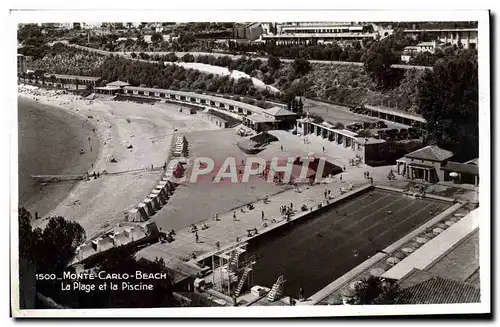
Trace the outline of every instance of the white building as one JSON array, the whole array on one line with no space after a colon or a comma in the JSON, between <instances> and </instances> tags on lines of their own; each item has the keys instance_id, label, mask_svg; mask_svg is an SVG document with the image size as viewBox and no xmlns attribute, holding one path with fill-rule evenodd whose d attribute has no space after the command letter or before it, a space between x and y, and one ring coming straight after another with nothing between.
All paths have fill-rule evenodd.
<instances>
[{"instance_id":1,"label":"white building","mask_svg":"<svg viewBox=\"0 0 500 327\"><path fill-rule=\"evenodd\" d=\"M296 22L292 23L288 23L276 24L276 34L271 33L263 34L261 39L265 42L272 42L278 44L299 44L340 42L344 41L349 42L356 41L360 41L364 39L376 39L379 35L373 28L372 24L343 23L334 22ZM269 31L268 25L264 28L264 31Z\"/></svg>"},{"instance_id":2,"label":"white building","mask_svg":"<svg viewBox=\"0 0 500 327\"><path fill-rule=\"evenodd\" d=\"M410 59L416 55L418 53L427 52L433 54L435 53L438 48L442 47L443 43L439 43L436 41L431 41L429 42L422 42L418 44L415 46L409 46L405 47L401 56L401 61L406 63L410 61Z\"/></svg>"},{"instance_id":3,"label":"white building","mask_svg":"<svg viewBox=\"0 0 500 327\"><path fill-rule=\"evenodd\" d=\"M441 29L407 29L403 30L404 33L416 39L423 33L427 34L430 38L442 43L452 45L461 46L466 49L477 49L478 39L478 28L443 28Z\"/></svg>"}]
</instances>

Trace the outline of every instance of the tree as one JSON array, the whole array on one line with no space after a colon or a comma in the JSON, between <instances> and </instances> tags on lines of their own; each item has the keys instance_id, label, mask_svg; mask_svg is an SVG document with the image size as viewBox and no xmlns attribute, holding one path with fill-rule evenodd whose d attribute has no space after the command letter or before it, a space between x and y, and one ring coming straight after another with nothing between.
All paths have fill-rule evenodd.
<instances>
[{"instance_id":1,"label":"tree","mask_svg":"<svg viewBox=\"0 0 500 327\"><path fill-rule=\"evenodd\" d=\"M479 99L478 88L478 69L477 56L473 51L462 51L456 56L448 56L438 60L431 71L427 71L418 84L418 111L427 121L428 140L431 144L435 144L453 152L456 160L463 161L477 157L479 148L479 128L478 103Z\"/></svg>"},{"instance_id":2,"label":"tree","mask_svg":"<svg viewBox=\"0 0 500 327\"><path fill-rule=\"evenodd\" d=\"M391 47L391 40L388 38L373 43L365 53L362 59L364 63L364 67L366 71L379 86L383 87L387 87L390 85L392 72L391 69L391 65L397 63L399 59L393 51Z\"/></svg>"},{"instance_id":3,"label":"tree","mask_svg":"<svg viewBox=\"0 0 500 327\"><path fill-rule=\"evenodd\" d=\"M343 50L339 57L339 60L342 61L346 61L349 57L349 52L346 48L345 50Z\"/></svg>"},{"instance_id":4,"label":"tree","mask_svg":"<svg viewBox=\"0 0 500 327\"><path fill-rule=\"evenodd\" d=\"M278 70L281 66L281 60L279 58L272 56L270 56L267 62L268 66L271 70Z\"/></svg>"},{"instance_id":5,"label":"tree","mask_svg":"<svg viewBox=\"0 0 500 327\"><path fill-rule=\"evenodd\" d=\"M347 302L350 304L359 305L382 304L403 304L398 295L400 291L398 285L394 282L385 280L379 277L369 276L356 285L354 296Z\"/></svg>"},{"instance_id":6,"label":"tree","mask_svg":"<svg viewBox=\"0 0 500 327\"><path fill-rule=\"evenodd\" d=\"M295 59L292 65L292 67L295 73L299 75L304 75L308 73L311 70L311 66L308 60L300 58L296 59Z\"/></svg>"},{"instance_id":7,"label":"tree","mask_svg":"<svg viewBox=\"0 0 500 327\"><path fill-rule=\"evenodd\" d=\"M176 62L180 59L175 55L175 53L171 52L173 53L168 53L165 57L165 61L172 62Z\"/></svg>"},{"instance_id":8,"label":"tree","mask_svg":"<svg viewBox=\"0 0 500 327\"><path fill-rule=\"evenodd\" d=\"M186 62L193 62L195 61L195 57L191 54L190 53L186 53L181 59L181 61Z\"/></svg>"},{"instance_id":9,"label":"tree","mask_svg":"<svg viewBox=\"0 0 500 327\"><path fill-rule=\"evenodd\" d=\"M137 55L134 51L133 53L132 51L131 56L133 59L137 58Z\"/></svg>"},{"instance_id":10,"label":"tree","mask_svg":"<svg viewBox=\"0 0 500 327\"><path fill-rule=\"evenodd\" d=\"M160 33L153 33L151 36L151 42L154 44L158 44L163 41L163 35Z\"/></svg>"},{"instance_id":11,"label":"tree","mask_svg":"<svg viewBox=\"0 0 500 327\"><path fill-rule=\"evenodd\" d=\"M118 281L120 285L119 289L115 291L97 292L71 292L64 299L66 303L70 303L72 307L83 308L140 308L171 307L177 305L172 294L172 289L173 279L171 273L165 266L163 259L157 259L153 261L142 259L136 259L130 249L119 247L108 251L103 261L99 262L94 269L98 271L105 271L106 273L127 274L135 277L136 271L140 271L141 273L164 274L162 278L148 279L147 284L152 284L152 290L147 291L135 290L123 290L121 286L123 281ZM130 284L139 284L140 281L130 281ZM96 287L103 281L95 281Z\"/></svg>"}]
</instances>

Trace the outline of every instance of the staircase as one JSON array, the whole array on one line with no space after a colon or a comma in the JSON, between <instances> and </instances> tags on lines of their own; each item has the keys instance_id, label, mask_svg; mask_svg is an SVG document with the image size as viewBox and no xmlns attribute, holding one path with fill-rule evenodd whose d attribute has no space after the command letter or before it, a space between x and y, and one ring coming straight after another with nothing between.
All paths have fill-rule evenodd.
<instances>
[{"instance_id":1,"label":"staircase","mask_svg":"<svg viewBox=\"0 0 500 327\"><path fill-rule=\"evenodd\" d=\"M284 278L282 274L281 276L279 276L277 280L274 284L272 288L267 297L268 301L272 302L276 301L281 294L282 285L284 281Z\"/></svg>"},{"instance_id":2,"label":"staircase","mask_svg":"<svg viewBox=\"0 0 500 327\"><path fill-rule=\"evenodd\" d=\"M245 283L246 278L247 278L249 273L251 269L250 266L247 266L244 271L234 292L234 296L237 297L239 296L242 289Z\"/></svg>"},{"instance_id":3,"label":"staircase","mask_svg":"<svg viewBox=\"0 0 500 327\"><path fill-rule=\"evenodd\" d=\"M231 253L231 255L229 261L229 267L231 268L236 266L237 264L238 256L238 252L237 250L233 250Z\"/></svg>"}]
</instances>

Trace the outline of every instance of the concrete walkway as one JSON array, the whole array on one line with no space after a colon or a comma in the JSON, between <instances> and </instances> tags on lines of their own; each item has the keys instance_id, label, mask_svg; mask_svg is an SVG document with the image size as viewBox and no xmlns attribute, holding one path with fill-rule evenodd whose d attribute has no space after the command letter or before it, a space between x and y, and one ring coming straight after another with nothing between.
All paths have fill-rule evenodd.
<instances>
[{"instance_id":1,"label":"concrete walkway","mask_svg":"<svg viewBox=\"0 0 500 327\"><path fill-rule=\"evenodd\" d=\"M411 255L406 258L382 275L383 278L400 279L406 275L415 268L422 270L424 270L460 241L466 236L479 226L478 208L476 209L448 229L444 230L440 235L422 246Z\"/></svg>"},{"instance_id":2,"label":"concrete walkway","mask_svg":"<svg viewBox=\"0 0 500 327\"><path fill-rule=\"evenodd\" d=\"M201 224L198 225L199 242L196 242L195 234L189 231L189 227L176 231L175 241L168 243L157 243L138 251L137 256L152 259L163 257L167 263L175 258L185 261L189 260L194 252L198 260L208 256L217 250L216 243L219 242L221 249L230 246L238 241L244 241L248 239L248 230L257 228L260 234L285 223L285 218L280 213L280 207L293 203L295 214L292 219L302 216L300 209L304 203L308 208L316 208L320 204L326 204L324 195L325 187L331 190L334 198L330 203L341 197L349 195L339 196L338 191L340 187L347 188L347 182L341 182L336 178L332 178L329 184L318 184L311 186L302 186L299 193L294 189L283 192L269 198L269 202L258 201L254 203L254 210L249 210L243 206L243 213L239 210L224 213L219 215L219 221L204 221L210 227L201 231ZM365 179L364 183L352 182L354 191L359 190L362 184L367 184ZM268 227L263 226L263 222L268 223ZM236 217L236 221L233 220L233 213ZM264 212L264 221L262 219L262 212Z\"/></svg>"}]
</instances>

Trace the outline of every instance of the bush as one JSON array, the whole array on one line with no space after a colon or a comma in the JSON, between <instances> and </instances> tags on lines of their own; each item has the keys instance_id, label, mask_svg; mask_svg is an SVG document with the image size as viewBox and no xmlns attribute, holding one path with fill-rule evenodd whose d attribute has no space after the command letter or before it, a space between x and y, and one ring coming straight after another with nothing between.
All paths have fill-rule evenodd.
<instances>
[{"instance_id":1,"label":"bush","mask_svg":"<svg viewBox=\"0 0 500 327\"><path fill-rule=\"evenodd\" d=\"M195 61L195 57L191 54L190 53L186 53L181 59L181 61L186 62L193 62Z\"/></svg>"}]
</instances>

